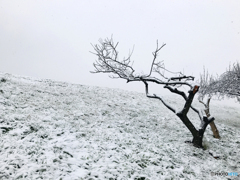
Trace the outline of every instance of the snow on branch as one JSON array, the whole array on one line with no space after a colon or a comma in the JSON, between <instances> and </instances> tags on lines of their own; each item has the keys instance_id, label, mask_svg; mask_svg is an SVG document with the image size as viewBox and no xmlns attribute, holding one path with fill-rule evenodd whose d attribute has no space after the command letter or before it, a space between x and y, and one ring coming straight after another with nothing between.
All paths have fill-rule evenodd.
<instances>
[{"instance_id":1,"label":"snow on branch","mask_svg":"<svg viewBox=\"0 0 240 180\"><path fill-rule=\"evenodd\" d=\"M146 95L148 98L154 98L158 99L170 110L174 113L176 113L176 110L172 107L165 101L159 96L155 95L157 94L150 95L149 92L148 87L148 83L146 81L142 80L145 85L145 89Z\"/></svg>"},{"instance_id":2,"label":"snow on branch","mask_svg":"<svg viewBox=\"0 0 240 180\"><path fill-rule=\"evenodd\" d=\"M175 113L177 111L169 105L161 98L155 94L151 95L148 92L148 83L150 82L162 85L167 89L172 92L182 96L186 102L187 100L187 95L182 91L178 90L178 87L187 86L194 91L194 95L198 89L196 90L189 81L194 81L194 76L187 76L180 72L172 72L165 68L163 61L157 61L157 58L160 51L166 44L164 42L160 47L157 40L157 45L155 50L156 51L152 52L153 58L151 62L150 70L148 74L142 75L136 75L132 65L133 63L131 60L132 51L128 57L121 60L119 60L119 54L117 50L118 43L115 44L112 38L110 39L107 38L103 40L99 40L99 44L92 45L94 50L93 54L95 54L98 58L93 65L95 69L92 73L107 73L115 75L109 77L114 78L121 78L127 80L127 82L140 81L145 84L146 93L147 97L151 98L155 98L161 100L166 107ZM165 74L166 71L172 74L172 77L167 77ZM198 110L192 107L191 108L199 114ZM157 73L158 77L153 76L153 73Z\"/></svg>"},{"instance_id":3,"label":"snow on branch","mask_svg":"<svg viewBox=\"0 0 240 180\"><path fill-rule=\"evenodd\" d=\"M125 58L121 61L118 60L118 54L119 54L117 50L118 43L115 45L112 39L105 39L104 41L100 40L99 41L100 45L96 44L97 45L92 45L95 51L93 54L95 54L98 58L94 64L93 62L94 68L95 66L95 71L92 71L92 73L112 73L118 76L115 77L113 75L112 78L117 78L130 79L133 77L134 69L132 68L131 61L131 56L132 52L127 58Z\"/></svg>"},{"instance_id":4,"label":"snow on branch","mask_svg":"<svg viewBox=\"0 0 240 180\"><path fill-rule=\"evenodd\" d=\"M145 75L136 75L132 65L134 64L131 60L132 51L128 56L129 57L119 60L119 54L117 50L118 43L115 44L112 38L110 39L106 38L105 40L99 40L99 44L92 45L94 50L93 54L99 58L93 63L95 70L91 73L107 73L115 75L109 77L114 78L121 78L127 80L127 82L136 81L142 81L142 79L149 82L166 85L171 85L173 86L178 85L183 86L181 85L186 85L192 88L191 84L188 83L188 81L193 81L194 77L190 76L186 76L179 72L172 72L166 69L164 65L163 61L157 61L157 57L159 52L166 44L159 46L157 41L157 46L155 50L152 54L153 54L153 59L151 65L149 74ZM174 77L166 77L164 73L165 71L169 72L175 75ZM160 76L158 77L151 76L153 72L158 74Z\"/></svg>"},{"instance_id":5,"label":"snow on branch","mask_svg":"<svg viewBox=\"0 0 240 180\"><path fill-rule=\"evenodd\" d=\"M204 70L204 73L200 75L200 87L201 87L199 92L200 96L199 95L199 100L201 100L206 96L211 97L216 94L219 98L223 98L224 96L233 97L237 97L240 102L240 97L239 99L240 93L240 67L239 63L236 63L232 65L234 66L229 66L229 68L223 74L218 77L214 78L214 77L209 75L209 73Z\"/></svg>"}]
</instances>

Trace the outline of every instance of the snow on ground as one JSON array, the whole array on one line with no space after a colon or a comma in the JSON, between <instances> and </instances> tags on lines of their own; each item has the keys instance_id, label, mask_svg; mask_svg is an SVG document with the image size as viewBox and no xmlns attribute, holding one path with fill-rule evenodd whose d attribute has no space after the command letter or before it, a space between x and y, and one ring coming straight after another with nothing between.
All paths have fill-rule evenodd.
<instances>
[{"instance_id":1,"label":"snow on ground","mask_svg":"<svg viewBox=\"0 0 240 180\"><path fill-rule=\"evenodd\" d=\"M104 179L149 179L153 180L162 179L237 179L237 177L214 175L210 173L233 172L240 174L240 115L239 108L213 103L211 107L211 114L216 118L215 122L222 136L220 140L213 138L210 128L206 130L204 142L206 150L198 149L184 141L192 139L191 134L176 116L157 100L146 98L144 94L120 90L79 85L32 78L0 73L0 179L51 179L55 180ZM167 97L168 102L181 109L181 98ZM198 128L200 124L199 119L191 112L190 117ZM196 107L202 107L200 103L195 102ZM220 158L215 159L210 153Z\"/></svg>"}]
</instances>

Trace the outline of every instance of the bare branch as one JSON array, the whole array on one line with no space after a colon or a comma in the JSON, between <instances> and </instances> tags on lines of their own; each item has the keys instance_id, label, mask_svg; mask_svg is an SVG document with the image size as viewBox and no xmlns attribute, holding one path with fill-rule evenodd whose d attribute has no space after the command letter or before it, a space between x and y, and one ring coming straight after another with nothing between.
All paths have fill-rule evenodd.
<instances>
[{"instance_id":1,"label":"bare branch","mask_svg":"<svg viewBox=\"0 0 240 180\"><path fill-rule=\"evenodd\" d=\"M206 105L208 109L209 107L209 106L211 98L209 97L208 97Z\"/></svg>"},{"instance_id":2,"label":"bare branch","mask_svg":"<svg viewBox=\"0 0 240 180\"><path fill-rule=\"evenodd\" d=\"M240 85L239 87L240 81L240 67L239 63L235 63L237 64L233 64L233 66L229 66L228 70L220 76L216 78L212 78L214 77L207 75L209 74L204 71L204 74L200 76L200 82L201 88L199 92L200 94L199 98L202 99L207 95L210 97L214 95L217 95L220 99L220 97L223 98L224 96L233 97L239 97L240 95Z\"/></svg>"},{"instance_id":3,"label":"bare branch","mask_svg":"<svg viewBox=\"0 0 240 180\"><path fill-rule=\"evenodd\" d=\"M151 76L153 69L154 65L156 65L158 67L163 67L159 64L161 63L155 63L156 59L157 59L158 53L166 44L165 43L160 47L158 47L158 40L157 42L157 46L156 50L152 53L154 58L153 59L150 70L149 75L147 75L147 77Z\"/></svg>"},{"instance_id":4,"label":"bare branch","mask_svg":"<svg viewBox=\"0 0 240 180\"><path fill-rule=\"evenodd\" d=\"M115 45L112 39L105 39L104 41L100 40L99 41L100 45L92 45L95 51L96 52L92 54L95 54L98 58L98 60L93 64L95 68L95 71L92 71L92 73L112 73L118 76L115 77L113 76L115 78L119 78L128 79L132 77L133 77L134 70L130 64L131 53L127 58L125 58L121 61L118 60L118 52L116 49L118 45L118 43Z\"/></svg>"},{"instance_id":5,"label":"bare branch","mask_svg":"<svg viewBox=\"0 0 240 180\"><path fill-rule=\"evenodd\" d=\"M180 95L185 99L183 100L187 100L187 96L186 95L183 91L179 91L177 88L173 88L167 85L166 85L163 87L168 89L173 93L175 93Z\"/></svg>"},{"instance_id":6,"label":"bare branch","mask_svg":"<svg viewBox=\"0 0 240 180\"><path fill-rule=\"evenodd\" d=\"M172 77L168 80L177 80L181 81L182 79L185 80L194 80L194 77L192 76L182 76L178 77Z\"/></svg>"},{"instance_id":7,"label":"bare branch","mask_svg":"<svg viewBox=\"0 0 240 180\"><path fill-rule=\"evenodd\" d=\"M170 110L174 113L176 113L176 110L173 108L160 97L155 94L151 95L149 94L148 87L148 83L143 80L141 81L145 84L145 88L146 96L149 98L154 98L158 99Z\"/></svg>"},{"instance_id":8,"label":"bare branch","mask_svg":"<svg viewBox=\"0 0 240 180\"><path fill-rule=\"evenodd\" d=\"M198 101L203 104L205 108L207 108L206 104L201 100Z\"/></svg>"},{"instance_id":9,"label":"bare branch","mask_svg":"<svg viewBox=\"0 0 240 180\"><path fill-rule=\"evenodd\" d=\"M191 84L188 83L188 81L192 81L195 79L191 76L186 76L181 73L176 77L168 78L164 76L164 71L171 71L166 70L162 61L156 62L159 51L167 44L163 44L160 48L158 45L158 41L156 49L153 53L153 60L151 66L150 73L147 75L143 75L139 76L134 74L135 71L132 66L131 57L133 50L128 57L123 59L124 60L119 60L119 54L117 50L118 43L114 44L112 37L111 39L99 40L100 45L92 45L95 52L90 52L99 57L93 65L95 69L92 73L106 73L113 74L110 78L120 78L125 79L129 82L136 81L142 81L141 78L146 82L151 82L164 85L175 86L177 85L180 86L186 85L192 88ZM160 78L152 77L152 72L157 72L160 76Z\"/></svg>"}]
</instances>

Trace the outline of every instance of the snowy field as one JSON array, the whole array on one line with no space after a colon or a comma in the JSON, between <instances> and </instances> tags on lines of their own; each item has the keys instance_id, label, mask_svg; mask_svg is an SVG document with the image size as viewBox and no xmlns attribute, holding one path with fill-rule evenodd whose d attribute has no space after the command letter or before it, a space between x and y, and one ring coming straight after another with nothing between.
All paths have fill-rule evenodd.
<instances>
[{"instance_id":1,"label":"snowy field","mask_svg":"<svg viewBox=\"0 0 240 180\"><path fill-rule=\"evenodd\" d=\"M240 179L240 177L212 174L216 173L225 173L236 172L240 175L240 115L239 106L234 106L218 101L213 102L210 107L221 136L220 140L213 138L209 126L205 133L204 145L206 150L198 149L189 144L184 142L192 139L191 134L176 116L157 100L146 98L144 94L120 90L79 85L17 76L8 74L0 73L0 180L14 180L18 179L31 180L39 179L50 180L77 180L84 179L91 180L100 179L119 180L130 179L135 180L194 179ZM181 97L167 97L169 103L180 109L182 104ZM201 122L192 111L189 116L198 128ZM196 107L203 107L200 103L194 102Z\"/></svg>"}]
</instances>

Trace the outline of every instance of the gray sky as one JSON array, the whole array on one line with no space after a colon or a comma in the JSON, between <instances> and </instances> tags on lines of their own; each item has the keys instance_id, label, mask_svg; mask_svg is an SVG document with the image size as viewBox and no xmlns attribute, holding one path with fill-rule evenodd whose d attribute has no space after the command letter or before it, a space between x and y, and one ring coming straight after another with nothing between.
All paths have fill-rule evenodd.
<instances>
[{"instance_id":1,"label":"gray sky","mask_svg":"<svg viewBox=\"0 0 240 180\"><path fill-rule=\"evenodd\" d=\"M220 74L225 71L229 64L240 60L240 0L203 0L199 1L187 0L178 1L173 0L59 0L0 0L0 71L21 75L58 80L87 85L93 85L125 89L135 91L144 92L143 85L137 82L128 84L123 80L112 80L105 74L90 74L89 70L94 70L92 64L97 57L88 52L92 50L91 43L97 43L99 39L113 36L114 41L119 42L119 49L120 57L127 56L129 51L135 46L132 58L135 62L134 66L137 72L149 72L150 65L152 60L152 52L156 47L156 41L167 44L161 51L158 58L165 61L166 68L173 71L184 71L186 75L192 75L198 77L204 66L213 74Z\"/></svg>"}]
</instances>

